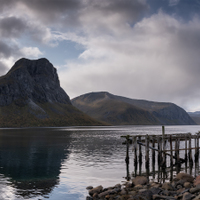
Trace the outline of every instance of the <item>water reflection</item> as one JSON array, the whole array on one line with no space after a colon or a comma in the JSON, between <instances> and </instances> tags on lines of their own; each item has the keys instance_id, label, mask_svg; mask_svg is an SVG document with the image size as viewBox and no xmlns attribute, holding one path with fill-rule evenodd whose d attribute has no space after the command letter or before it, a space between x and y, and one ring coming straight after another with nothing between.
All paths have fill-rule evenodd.
<instances>
[{"instance_id":1,"label":"water reflection","mask_svg":"<svg viewBox=\"0 0 200 200\"><path fill-rule=\"evenodd\" d=\"M52 191L55 186L59 184L59 177L61 166L63 161L67 159L69 154L70 134L64 135L60 132L56 133L53 129L2 129L0 132L0 174L4 175L5 178L9 179L8 184L16 189L16 194L26 198L30 198L39 195L48 195Z\"/></svg>"}]
</instances>

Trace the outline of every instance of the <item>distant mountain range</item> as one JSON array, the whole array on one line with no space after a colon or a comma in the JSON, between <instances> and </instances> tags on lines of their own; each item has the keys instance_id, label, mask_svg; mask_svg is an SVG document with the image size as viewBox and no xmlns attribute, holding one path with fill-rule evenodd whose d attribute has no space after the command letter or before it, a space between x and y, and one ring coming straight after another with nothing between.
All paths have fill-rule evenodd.
<instances>
[{"instance_id":1,"label":"distant mountain range","mask_svg":"<svg viewBox=\"0 0 200 200\"><path fill-rule=\"evenodd\" d=\"M119 96L114 95L107 92L94 92L92 93L88 93L72 99L72 104L77 108L85 113L94 119L114 125L192 125L196 124L192 118L188 114L185 110L178 106L172 103L157 102L142 100L137 100Z\"/></svg>"},{"instance_id":2,"label":"distant mountain range","mask_svg":"<svg viewBox=\"0 0 200 200\"><path fill-rule=\"evenodd\" d=\"M188 113L193 120L194 120L196 124L200 125L200 111L195 111L197 112L188 112Z\"/></svg>"},{"instance_id":3,"label":"distant mountain range","mask_svg":"<svg viewBox=\"0 0 200 200\"><path fill-rule=\"evenodd\" d=\"M187 125L192 125L200 122L197 119L197 114L200 120L200 114L198 113L194 114L188 113L193 117L191 118L185 110L172 103L155 102L143 100L137 100L114 95L107 92L95 92L82 95L71 100L69 98L65 91L60 86L60 84L56 69L53 66L48 60L44 58L37 60L31 60L23 58L16 62L6 75L0 77L0 127L25 127L48 126L68 126L91 125Z\"/></svg>"},{"instance_id":4,"label":"distant mountain range","mask_svg":"<svg viewBox=\"0 0 200 200\"><path fill-rule=\"evenodd\" d=\"M53 66L48 60L44 58L37 60L30 60L23 58L18 60L10 70L5 76L0 77L0 127L19 127L42 126L56 126L79 125L101 125L103 124L93 119L82 112L73 106L68 96L62 88L61 89L56 69Z\"/></svg>"}]
</instances>

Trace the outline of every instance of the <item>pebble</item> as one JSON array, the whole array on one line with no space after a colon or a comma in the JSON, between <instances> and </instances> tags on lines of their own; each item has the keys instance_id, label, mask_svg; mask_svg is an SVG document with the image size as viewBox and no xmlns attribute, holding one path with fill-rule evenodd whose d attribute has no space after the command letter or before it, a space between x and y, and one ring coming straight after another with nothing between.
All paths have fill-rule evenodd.
<instances>
[{"instance_id":1,"label":"pebble","mask_svg":"<svg viewBox=\"0 0 200 200\"><path fill-rule=\"evenodd\" d=\"M114 187L104 188L101 186L93 187L88 185L87 189L89 194L86 198L86 200L137 200L141 199L150 200L160 200L164 199L169 200L200 200L200 183L199 185L200 175L196 181L191 175L184 173L180 173L173 179L172 183L166 182L162 184L157 182L153 182L149 183L146 181L146 177L142 176L138 176L134 179L128 182L126 182L122 185L117 183Z\"/></svg>"}]
</instances>

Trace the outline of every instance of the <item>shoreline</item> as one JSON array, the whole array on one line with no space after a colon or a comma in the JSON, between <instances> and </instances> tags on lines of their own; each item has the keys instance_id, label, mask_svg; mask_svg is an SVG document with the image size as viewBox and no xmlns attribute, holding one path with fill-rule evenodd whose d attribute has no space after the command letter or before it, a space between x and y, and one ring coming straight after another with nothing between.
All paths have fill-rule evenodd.
<instances>
[{"instance_id":1,"label":"shoreline","mask_svg":"<svg viewBox=\"0 0 200 200\"><path fill-rule=\"evenodd\" d=\"M96 187L89 186L85 189L87 189L89 194L86 198L86 200L159 200L163 199L170 200L196 200L200 199L200 175L195 178L191 175L182 172L177 174L175 178L170 182L159 183L154 181L149 183L147 177L143 176L138 176L133 179L122 184L117 184L112 187L103 188L101 185Z\"/></svg>"}]
</instances>

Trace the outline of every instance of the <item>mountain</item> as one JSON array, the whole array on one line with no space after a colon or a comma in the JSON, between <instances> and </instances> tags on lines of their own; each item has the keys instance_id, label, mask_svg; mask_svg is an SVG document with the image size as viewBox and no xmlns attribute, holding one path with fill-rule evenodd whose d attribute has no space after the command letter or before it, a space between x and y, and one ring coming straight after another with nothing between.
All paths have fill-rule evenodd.
<instances>
[{"instance_id":1,"label":"mountain","mask_svg":"<svg viewBox=\"0 0 200 200\"><path fill-rule=\"evenodd\" d=\"M80 111L73 106L68 96L64 90L60 86L60 84L56 69L48 60L44 58L37 60L30 60L23 58L16 62L6 75L0 77L0 127L19 127L42 126L56 126L79 125L100 125L101 123L93 119Z\"/></svg>"},{"instance_id":2,"label":"mountain","mask_svg":"<svg viewBox=\"0 0 200 200\"><path fill-rule=\"evenodd\" d=\"M194 120L196 124L200 125L200 111L195 111L197 112L188 112L189 116Z\"/></svg>"},{"instance_id":3,"label":"mountain","mask_svg":"<svg viewBox=\"0 0 200 200\"><path fill-rule=\"evenodd\" d=\"M127 124L134 125L185 125L191 125L195 123L190 117L185 110L172 103L155 102L143 100L137 100L123 97L114 95L107 92L94 92L92 93L88 93L72 99L72 104L79 109L88 115L95 119L115 125L123 125Z\"/></svg>"}]
</instances>

